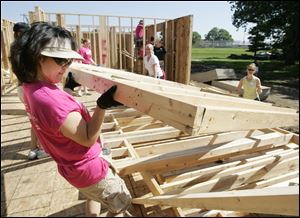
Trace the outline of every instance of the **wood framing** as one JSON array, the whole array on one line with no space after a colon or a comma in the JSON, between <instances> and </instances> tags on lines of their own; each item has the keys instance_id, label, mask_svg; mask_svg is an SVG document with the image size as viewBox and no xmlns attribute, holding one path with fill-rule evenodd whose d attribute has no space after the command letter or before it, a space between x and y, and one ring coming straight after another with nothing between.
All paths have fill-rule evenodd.
<instances>
[{"instance_id":1,"label":"wood framing","mask_svg":"<svg viewBox=\"0 0 300 218\"><path fill-rule=\"evenodd\" d=\"M108 111L105 117L105 124L110 125L110 130L105 130L101 135L104 144L112 149L114 166L119 170L119 175L123 177L131 176L130 189L133 193L135 206L139 206L144 216L159 214L166 216L191 216L191 213L198 217L204 209L209 210L208 214L219 214L218 210L223 210L222 214L228 214L227 210L234 210L235 215L242 213L265 213L283 215L294 215L298 209L296 204L299 193L295 193L284 197L278 187L288 187L291 182L298 183L299 171L299 136L278 128L218 133L212 135L192 136L182 134L177 130L162 123L160 127L150 125L156 120L133 109L117 108ZM255 200L259 202L261 198L267 199L272 198L273 203L282 201L282 207L273 207L269 205L267 210L264 206L257 206ZM276 188L271 196L267 193L260 192L264 188L272 188ZM240 197L243 199L241 205L234 205L232 200ZM192 193L195 205L186 206ZM209 201L207 195L222 199L222 201ZM222 164L214 162L217 160L223 160ZM141 129L148 124L150 129ZM257 189L262 195L255 195ZM286 201L292 201L291 205L287 205ZM233 193L231 198L226 193ZM198 203L207 198L203 204ZM183 200L179 204L178 199ZM187 211L187 207L192 208Z\"/></svg>"},{"instance_id":2,"label":"wood framing","mask_svg":"<svg viewBox=\"0 0 300 218\"><path fill-rule=\"evenodd\" d=\"M299 214L299 187L279 187L277 188L268 188L256 190L231 191L225 192L202 193L174 196L170 195L153 197L142 199L141 198L133 199L133 203L144 204L157 204L183 207L190 208L203 208L210 209L233 210L259 213L298 216Z\"/></svg>"},{"instance_id":3,"label":"wood framing","mask_svg":"<svg viewBox=\"0 0 300 218\"><path fill-rule=\"evenodd\" d=\"M210 93L205 93L187 88L183 84L180 88L175 82L173 86L167 85L173 82L150 78L154 81L153 83L145 76L135 74L131 77L132 73L98 67L92 67L82 64L75 63L70 66L70 71L72 71L77 82L101 93L102 93L114 84L118 86L117 92L115 94L115 99L127 106L138 110L185 132L192 135L197 135L203 133L210 133L224 131L244 130L253 129L268 128L297 125L299 120L299 115L296 110L276 107L263 103L245 99L241 100L230 96L220 96Z\"/></svg>"}]
</instances>

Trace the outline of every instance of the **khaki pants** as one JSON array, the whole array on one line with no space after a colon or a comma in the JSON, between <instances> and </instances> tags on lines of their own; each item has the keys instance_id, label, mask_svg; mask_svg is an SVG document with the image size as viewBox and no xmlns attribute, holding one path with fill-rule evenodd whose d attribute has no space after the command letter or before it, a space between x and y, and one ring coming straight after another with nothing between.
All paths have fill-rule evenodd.
<instances>
[{"instance_id":1,"label":"khaki pants","mask_svg":"<svg viewBox=\"0 0 300 218\"><path fill-rule=\"evenodd\" d=\"M80 193L81 193L89 199L99 202L104 206L112 213L118 213L126 211L131 204L131 200L132 198L128 190L124 181L115 173L109 168L108 172L105 178L96 184L85 188L79 188Z\"/></svg>"}]
</instances>

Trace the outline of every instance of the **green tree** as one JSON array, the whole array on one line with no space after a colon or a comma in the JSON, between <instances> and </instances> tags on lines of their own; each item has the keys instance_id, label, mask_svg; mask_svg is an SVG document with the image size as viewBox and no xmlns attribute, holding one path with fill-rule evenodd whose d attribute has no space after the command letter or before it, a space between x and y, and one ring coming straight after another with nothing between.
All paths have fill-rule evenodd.
<instances>
[{"instance_id":1,"label":"green tree","mask_svg":"<svg viewBox=\"0 0 300 218\"><path fill-rule=\"evenodd\" d=\"M299 58L299 1L231 1L228 3L232 4L231 8L234 12L233 17L233 25L238 28L246 28L250 24L254 24L249 30L249 32L252 42L262 41L261 38L265 37L263 41L268 40L271 42L270 45L272 49L282 49L287 64L291 64L300 59Z\"/></svg>"},{"instance_id":2,"label":"green tree","mask_svg":"<svg viewBox=\"0 0 300 218\"><path fill-rule=\"evenodd\" d=\"M221 40L228 41L233 41L232 37L227 30L223 29L219 29L216 27L212 28L208 33L208 34L205 35L205 39L211 41Z\"/></svg>"},{"instance_id":3,"label":"green tree","mask_svg":"<svg viewBox=\"0 0 300 218\"><path fill-rule=\"evenodd\" d=\"M262 50L266 50L267 48L267 44L264 42L265 38L264 34L260 32L259 32L254 28L249 32L250 36L248 38L250 43L249 47L249 51L254 52L254 56L256 56L257 51Z\"/></svg>"},{"instance_id":4,"label":"green tree","mask_svg":"<svg viewBox=\"0 0 300 218\"><path fill-rule=\"evenodd\" d=\"M192 45L199 44L201 40L201 35L197 32L193 32L192 37Z\"/></svg>"}]
</instances>

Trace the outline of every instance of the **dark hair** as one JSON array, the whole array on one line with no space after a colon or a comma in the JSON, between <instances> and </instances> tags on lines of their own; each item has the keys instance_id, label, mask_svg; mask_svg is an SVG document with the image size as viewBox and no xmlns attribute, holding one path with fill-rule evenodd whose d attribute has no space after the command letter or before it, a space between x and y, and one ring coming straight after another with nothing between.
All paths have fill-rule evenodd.
<instances>
[{"instance_id":1,"label":"dark hair","mask_svg":"<svg viewBox=\"0 0 300 218\"><path fill-rule=\"evenodd\" d=\"M15 23L13 27L13 31L16 32L23 32L30 29L30 27L27 23L21 22L17 22L19 23Z\"/></svg>"},{"instance_id":2,"label":"dark hair","mask_svg":"<svg viewBox=\"0 0 300 218\"><path fill-rule=\"evenodd\" d=\"M83 44L91 40L87 39L86 37L85 39L81 39L81 43Z\"/></svg>"},{"instance_id":3,"label":"dark hair","mask_svg":"<svg viewBox=\"0 0 300 218\"><path fill-rule=\"evenodd\" d=\"M76 51L76 44L70 32L67 30L59 26L52 26L51 24L44 22L37 22L32 24L31 28L27 31L20 37L13 42L10 49L10 61L12 66L12 70L15 74L21 83L25 82L30 83L36 80L39 64L42 56L41 52L45 47L53 38L58 37L63 39L66 38L70 39L72 49Z\"/></svg>"},{"instance_id":4,"label":"dark hair","mask_svg":"<svg viewBox=\"0 0 300 218\"><path fill-rule=\"evenodd\" d=\"M13 27L14 34L14 38L16 39L21 36L24 32L30 29L30 27L27 23L21 22L17 22L19 23L15 23Z\"/></svg>"}]
</instances>

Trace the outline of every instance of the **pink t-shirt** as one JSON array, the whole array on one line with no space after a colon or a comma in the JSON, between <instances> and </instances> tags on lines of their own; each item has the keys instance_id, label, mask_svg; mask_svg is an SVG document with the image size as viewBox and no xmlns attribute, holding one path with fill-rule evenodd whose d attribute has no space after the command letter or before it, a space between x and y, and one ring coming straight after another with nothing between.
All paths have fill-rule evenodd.
<instances>
[{"instance_id":1,"label":"pink t-shirt","mask_svg":"<svg viewBox=\"0 0 300 218\"><path fill-rule=\"evenodd\" d=\"M136 28L135 33L136 38L143 38L143 32L144 34L143 29L143 24L138 24Z\"/></svg>"},{"instance_id":2,"label":"pink t-shirt","mask_svg":"<svg viewBox=\"0 0 300 218\"><path fill-rule=\"evenodd\" d=\"M82 63L87 64L91 64L92 62L91 60L92 56L91 49L87 47L81 47L79 51L79 53L84 59L82 62Z\"/></svg>"},{"instance_id":3,"label":"pink t-shirt","mask_svg":"<svg viewBox=\"0 0 300 218\"><path fill-rule=\"evenodd\" d=\"M94 145L89 148L79 144L63 135L59 129L70 112L76 111L80 113L85 121L89 121L91 118L87 109L69 94L59 89L56 85L42 81L38 81L33 83L23 83L24 95L24 101L25 107L30 119L30 121L38 139L46 152L55 160L58 166L58 171L69 183L78 188L83 188L97 183L106 176L108 169L108 165L106 161L99 157L101 150L101 142L97 141Z\"/></svg>"}]
</instances>

